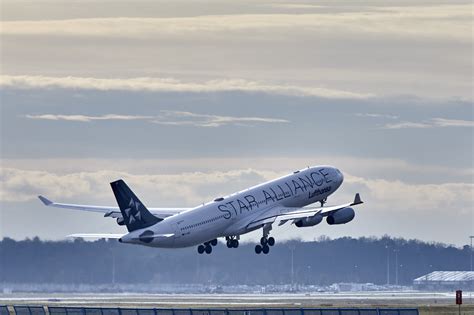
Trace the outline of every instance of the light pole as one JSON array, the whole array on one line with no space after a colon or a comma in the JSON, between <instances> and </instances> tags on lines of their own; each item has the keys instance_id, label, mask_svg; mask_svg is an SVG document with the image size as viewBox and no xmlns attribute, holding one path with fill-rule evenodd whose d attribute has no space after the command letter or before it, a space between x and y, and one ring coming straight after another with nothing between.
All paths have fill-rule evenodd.
<instances>
[{"instance_id":1,"label":"light pole","mask_svg":"<svg viewBox=\"0 0 474 315\"><path fill-rule=\"evenodd\" d=\"M290 243L289 248L291 252L291 287L293 290L294 284L294 255L295 245Z\"/></svg>"},{"instance_id":2,"label":"light pole","mask_svg":"<svg viewBox=\"0 0 474 315\"><path fill-rule=\"evenodd\" d=\"M307 272L307 277L306 277L308 281L307 285L311 284L311 278L310 280L311 271L311 267L309 264L307 267L308 274Z\"/></svg>"},{"instance_id":3,"label":"light pole","mask_svg":"<svg viewBox=\"0 0 474 315\"><path fill-rule=\"evenodd\" d=\"M392 250L394 251L395 255L395 283L398 287L398 266L399 268L398 263L398 254L399 250L397 249Z\"/></svg>"},{"instance_id":4,"label":"light pole","mask_svg":"<svg viewBox=\"0 0 474 315\"><path fill-rule=\"evenodd\" d=\"M354 278L355 282L359 282L358 270L358 266L356 263L354 266Z\"/></svg>"},{"instance_id":5,"label":"light pole","mask_svg":"<svg viewBox=\"0 0 474 315\"><path fill-rule=\"evenodd\" d=\"M109 246L109 251L111 255L112 264L111 265L111 281L112 285L115 285L116 279L116 259L115 254L116 256L115 249L115 244L112 245L108 238L106 241Z\"/></svg>"},{"instance_id":6,"label":"light pole","mask_svg":"<svg viewBox=\"0 0 474 315\"><path fill-rule=\"evenodd\" d=\"M390 281L390 273L389 256L389 247L387 244L385 247L387 251L387 285L389 285Z\"/></svg>"},{"instance_id":7,"label":"light pole","mask_svg":"<svg viewBox=\"0 0 474 315\"><path fill-rule=\"evenodd\" d=\"M112 259L112 284L115 285L115 280L116 282L115 278L116 272L116 264L115 253L113 250Z\"/></svg>"}]
</instances>

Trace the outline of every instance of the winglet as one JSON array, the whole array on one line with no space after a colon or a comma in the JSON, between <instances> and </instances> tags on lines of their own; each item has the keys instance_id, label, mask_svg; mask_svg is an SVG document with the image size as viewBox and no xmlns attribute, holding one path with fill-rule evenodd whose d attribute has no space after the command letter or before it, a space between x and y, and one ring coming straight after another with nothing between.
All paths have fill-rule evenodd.
<instances>
[{"instance_id":1,"label":"winglet","mask_svg":"<svg viewBox=\"0 0 474 315\"><path fill-rule=\"evenodd\" d=\"M351 206L356 205L364 203L363 202L360 197L360 194L358 193L356 193L353 203L352 202Z\"/></svg>"},{"instance_id":2,"label":"winglet","mask_svg":"<svg viewBox=\"0 0 474 315\"><path fill-rule=\"evenodd\" d=\"M45 206L49 206L50 205L54 203L45 197L40 195L38 197L42 202Z\"/></svg>"}]
</instances>

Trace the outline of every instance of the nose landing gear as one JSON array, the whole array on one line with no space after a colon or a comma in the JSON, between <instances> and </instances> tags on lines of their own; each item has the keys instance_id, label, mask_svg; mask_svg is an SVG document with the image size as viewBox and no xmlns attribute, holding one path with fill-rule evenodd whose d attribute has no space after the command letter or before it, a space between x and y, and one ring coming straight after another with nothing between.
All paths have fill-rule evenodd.
<instances>
[{"instance_id":1,"label":"nose landing gear","mask_svg":"<svg viewBox=\"0 0 474 315\"><path fill-rule=\"evenodd\" d=\"M327 201L327 198L324 199L320 201L321 207L324 207L324 205Z\"/></svg>"},{"instance_id":2,"label":"nose landing gear","mask_svg":"<svg viewBox=\"0 0 474 315\"><path fill-rule=\"evenodd\" d=\"M197 250L199 254L203 254L204 252L207 254L211 254L212 252L212 247L217 245L218 243L217 239L213 239L213 240L206 242L205 243L198 246Z\"/></svg>"}]
</instances>

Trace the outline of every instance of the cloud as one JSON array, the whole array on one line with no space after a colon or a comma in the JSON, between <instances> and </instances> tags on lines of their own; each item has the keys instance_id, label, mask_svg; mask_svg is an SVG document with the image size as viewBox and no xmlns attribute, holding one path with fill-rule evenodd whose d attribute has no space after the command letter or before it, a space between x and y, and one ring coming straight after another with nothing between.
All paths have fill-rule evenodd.
<instances>
[{"instance_id":1,"label":"cloud","mask_svg":"<svg viewBox=\"0 0 474 315\"><path fill-rule=\"evenodd\" d=\"M40 115L26 115L25 117L30 119L41 120L52 120L57 121L62 120L66 121L83 122L102 121L109 120L140 120L151 119L154 117L152 116L126 115L109 114L100 116L80 115L65 115L45 114Z\"/></svg>"},{"instance_id":2,"label":"cloud","mask_svg":"<svg viewBox=\"0 0 474 315\"><path fill-rule=\"evenodd\" d=\"M417 128L421 129L426 128L455 127L474 127L474 121L468 120L451 119L441 118L431 118L431 119L418 122L402 121L394 123L387 123L381 128L386 129L398 129ZM394 120L398 120L400 116L394 115L381 114L373 113L357 113L356 116L358 117L377 118Z\"/></svg>"},{"instance_id":3,"label":"cloud","mask_svg":"<svg viewBox=\"0 0 474 315\"><path fill-rule=\"evenodd\" d=\"M108 183L119 178L124 178L138 195L143 196L142 200L151 206L157 206L161 204L181 206L195 206L201 203L211 200L217 196L226 195L278 177L285 173L279 172L250 169L238 169L223 171L191 172L179 172L167 174L131 174L127 172L106 170L86 172L76 172L61 174L46 171L28 170L13 168L3 168L1 172L0 200L4 202L23 202L35 199L38 194L43 194L54 199L81 203L94 202L113 199ZM398 180L370 179L345 173L345 188L337 194L336 198L351 199L354 193L359 191L370 208L391 213L395 210L404 212L443 213L449 208L453 208L465 212L471 211L474 191L474 183L456 183L424 184L408 183Z\"/></svg>"},{"instance_id":4,"label":"cloud","mask_svg":"<svg viewBox=\"0 0 474 315\"><path fill-rule=\"evenodd\" d=\"M183 82L179 80L168 78L144 77L136 78L120 79L116 78L112 79L83 77L65 77L33 76L23 75L19 76L5 75L0 77L0 87L7 88L34 89L50 89L54 88L75 89L86 89L107 91L108 90L143 91L170 92L192 92L196 93L217 92L230 92L235 91L256 93L260 92L263 93L294 96L314 96L335 99L365 99L375 96L372 94L366 94L326 88L320 87L309 87L290 85L279 85L240 79L233 79L213 80L201 82Z\"/></svg>"},{"instance_id":5,"label":"cloud","mask_svg":"<svg viewBox=\"0 0 474 315\"><path fill-rule=\"evenodd\" d=\"M159 202L170 205L174 204L178 206L194 206L212 199L216 196L233 192L277 176L274 172L256 171L251 169L205 172L187 172L168 174L134 175L124 172L105 170L93 172L76 172L64 174L57 174L52 172L33 170L24 170L12 168L2 168L0 175L0 201L15 202L23 202L36 199L37 194L43 194L53 199L74 200L87 200L94 201L108 199L112 196L109 185L110 182L123 177L138 195L145 196L142 200L151 206L158 206L151 203Z\"/></svg>"},{"instance_id":6,"label":"cloud","mask_svg":"<svg viewBox=\"0 0 474 315\"><path fill-rule=\"evenodd\" d=\"M450 182L469 182L474 175L474 168L451 165L443 166L426 163L411 163L404 160L392 158L365 158L346 155L300 155L293 157L286 157L274 155L255 157L251 155L227 157L209 157L201 158L191 157L169 158L73 158L50 158L36 159L32 158L12 159L4 159L0 160L3 167L28 170L42 170L57 174L76 173L81 171L90 172L95 172L106 169L117 172L126 172L134 174L166 174L188 172L199 170L204 173L215 171L223 172L234 169L245 169L249 168L285 174L303 167L313 165L328 164L335 165L344 172L368 179L377 179L381 178L393 181L398 180L407 183L419 183L428 184Z\"/></svg>"},{"instance_id":7,"label":"cloud","mask_svg":"<svg viewBox=\"0 0 474 315\"><path fill-rule=\"evenodd\" d=\"M224 116L202 114L198 114L190 112L180 111L162 111L165 115L164 117L160 117L152 122L159 124L172 125L188 125L200 127L219 127L225 125L238 125L242 126L246 125L250 125L254 123L289 123L289 121L285 119L266 118L258 117L246 117ZM167 120L171 118L177 118L180 120Z\"/></svg>"},{"instance_id":8,"label":"cloud","mask_svg":"<svg viewBox=\"0 0 474 315\"><path fill-rule=\"evenodd\" d=\"M231 162L227 166L211 160L191 159L179 161L175 159L161 162L130 159L117 170L116 160L97 162L87 160L67 161L44 161L32 160L25 163L15 160L4 163L0 173L0 201L5 221L9 223L4 235L20 238L37 235L47 238L62 238L73 231L88 232L121 231L112 220L107 220L97 215L58 209L46 209L35 196L42 194L58 202L115 206L116 202L110 189L109 182L122 177L148 207L193 207L214 199L287 174L290 160L282 159L266 162L254 163L253 159ZM335 236L354 235L390 235L461 243L465 236L461 232L471 228L474 188L470 177L463 182L451 182L445 176L439 184L429 183L408 182L398 179L370 178L360 171L360 163L356 163L352 169L363 176L356 176L346 171L344 184L329 200L330 204L340 204L352 200L355 192L361 193L364 204L358 208L354 224L334 227L323 224L313 229L297 229L289 225L274 228L279 240L297 236L308 241L321 234ZM61 226L52 229L46 228L51 220L61 222ZM378 170L390 169L390 161L382 161ZM261 232L244 237L258 241ZM245 168L245 165L256 164L258 168ZM28 221L32 225L27 229L22 228ZM67 169L58 170L60 163ZM378 171L373 169L371 174L377 176ZM447 220L457 224L446 225ZM297 165L304 165L302 161L297 161ZM239 164L243 168L231 168ZM460 231L452 226L463 227ZM93 168L88 167L96 162ZM400 173L398 166L395 172ZM19 167L10 167L15 164Z\"/></svg>"},{"instance_id":9,"label":"cloud","mask_svg":"<svg viewBox=\"0 0 474 315\"><path fill-rule=\"evenodd\" d=\"M387 129L396 129L417 128L429 128L452 127L474 127L474 121L462 120L451 119L439 118L432 118L432 119L419 122L408 122L406 121L397 123L387 124L382 128Z\"/></svg>"},{"instance_id":10,"label":"cloud","mask_svg":"<svg viewBox=\"0 0 474 315\"><path fill-rule=\"evenodd\" d=\"M252 14L210 15L187 17L157 18L130 18L124 17L57 20L23 21L2 21L1 35L44 35L61 36L118 37L149 39L161 36L176 37L180 35L197 36L209 36L216 33L228 36L229 32L239 33L243 36L249 37L249 32L259 30L253 34L267 37L261 33L267 31L275 34L296 30L309 33L319 32L335 34L340 33L350 33L393 34L407 36L415 36L440 37L467 41L471 41L471 26L469 22L471 18L472 5L468 4L454 5L391 7L378 8L374 7L364 7L360 12L323 12L308 14Z\"/></svg>"},{"instance_id":11,"label":"cloud","mask_svg":"<svg viewBox=\"0 0 474 315\"><path fill-rule=\"evenodd\" d=\"M400 117L396 115L379 114L375 113L357 113L356 116L359 117L377 118L390 119L397 119Z\"/></svg>"},{"instance_id":12,"label":"cloud","mask_svg":"<svg viewBox=\"0 0 474 315\"><path fill-rule=\"evenodd\" d=\"M310 4L294 3L272 3L274 4L269 4L267 5L275 8L290 9L319 9L328 8L327 6Z\"/></svg>"},{"instance_id":13,"label":"cloud","mask_svg":"<svg viewBox=\"0 0 474 315\"><path fill-rule=\"evenodd\" d=\"M473 203L474 183L452 183L430 184L422 184L408 183L398 180L391 181L383 179L368 179L361 177L351 176L349 173L345 178L349 188L357 191L366 192L366 196L377 209L388 211L395 209L400 209L410 212L442 212L446 209L454 209L468 213L472 210Z\"/></svg>"},{"instance_id":14,"label":"cloud","mask_svg":"<svg viewBox=\"0 0 474 315\"><path fill-rule=\"evenodd\" d=\"M435 118L433 119L432 120L433 124L440 127L474 127L474 121L462 120L449 119L439 118Z\"/></svg>"},{"instance_id":15,"label":"cloud","mask_svg":"<svg viewBox=\"0 0 474 315\"><path fill-rule=\"evenodd\" d=\"M181 111L161 110L162 115L154 116L130 115L124 115L110 114L98 116L84 115L59 115L55 114L25 115L27 119L43 120L82 122L88 123L94 121L111 121L118 120L122 121L139 120L143 120L157 124L166 125L204 127L220 127L226 125L249 126L264 123L289 123L290 121L285 119L281 119L260 117L245 117L225 116L202 114Z\"/></svg>"}]
</instances>

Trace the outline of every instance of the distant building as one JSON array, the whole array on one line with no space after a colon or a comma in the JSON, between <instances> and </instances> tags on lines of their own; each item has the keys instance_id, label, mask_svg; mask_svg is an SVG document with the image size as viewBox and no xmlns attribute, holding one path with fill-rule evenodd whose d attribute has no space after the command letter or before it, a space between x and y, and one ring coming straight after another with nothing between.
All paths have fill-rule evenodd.
<instances>
[{"instance_id":1,"label":"distant building","mask_svg":"<svg viewBox=\"0 0 474 315\"><path fill-rule=\"evenodd\" d=\"M474 290L474 271L435 271L430 273L414 279L413 284L415 289L423 290L446 291L451 291L459 289L464 290Z\"/></svg>"}]
</instances>

